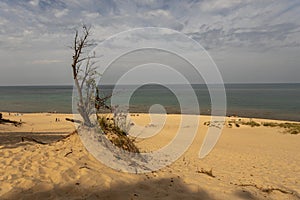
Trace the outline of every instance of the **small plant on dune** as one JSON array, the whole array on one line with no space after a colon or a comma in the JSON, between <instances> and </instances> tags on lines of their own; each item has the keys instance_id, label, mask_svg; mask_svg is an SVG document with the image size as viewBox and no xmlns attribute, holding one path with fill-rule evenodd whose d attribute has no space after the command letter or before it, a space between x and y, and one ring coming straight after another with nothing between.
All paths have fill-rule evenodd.
<instances>
[{"instance_id":1,"label":"small plant on dune","mask_svg":"<svg viewBox=\"0 0 300 200\"><path fill-rule=\"evenodd\" d=\"M262 125L266 127L278 127L279 124L278 123L270 122L263 122Z\"/></svg>"},{"instance_id":2,"label":"small plant on dune","mask_svg":"<svg viewBox=\"0 0 300 200\"><path fill-rule=\"evenodd\" d=\"M128 122L127 118L127 114L120 112L119 112L116 110L114 110L114 115L113 120L114 118L114 123L115 127L117 127L121 130L119 131L123 131L124 135L128 135L127 134L130 129L131 125L132 124Z\"/></svg>"},{"instance_id":3,"label":"small plant on dune","mask_svg":"<svg viewBox=\"0 0 300 200\"><path fill-rule=\"evenodd\" d=\"M208 121L203 123L205 124L203 125L210 127L214 127L220 129L221 129L222 125L224 125L224 122L222 121Z\"/></svg>"},{"instance_id":4,"label":"small plant on dune","mask_svg":"<svg viewBox=\"0 0 300 200\"><path fill-rule=\"evenodd\" d=\"M233 126L233 123L238 129L240 126L239 122L240 124L240 122L235 120L231 120L227 122L227 126L230 128L234 127Z\"/></svg>"},{"instance_id":5,"label":"small plant on dune","mask_svg":"<svg viewBox=\"0 0 300 200\"><path fill-rule=\"evenodd\" d=\"M196 173L202 173L214 178L215 178L215 175L213 175L212 167L210 170L206 170L202 168L200 169L201 170L197 169Z\"/></svg>"}]
</instances>

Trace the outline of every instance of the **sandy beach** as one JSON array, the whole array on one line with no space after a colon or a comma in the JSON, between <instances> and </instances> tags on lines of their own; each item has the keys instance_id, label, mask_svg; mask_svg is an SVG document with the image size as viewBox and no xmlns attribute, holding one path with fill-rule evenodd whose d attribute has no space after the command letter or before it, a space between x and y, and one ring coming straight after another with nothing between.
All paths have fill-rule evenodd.
<instances>
[{"instance_id":1,"label":"sandy beach","mask_svg":"<svg viewBox=\"0 0 300 200\"><path fill-rule=\"evenodd\" d=\"M22 122L22 126L15 126L14 124L8 123L4 124L0 124L0 145L6 144L10 144L20 142L22 136L32 137L38 139L48 142L57 140L62 138L62 137L67 135L75 130L74 124L71 122L65 120L65 118L73 118L73 114L68 114L46 113L6 113L2 112L4 119L8 119L12 121L18 122Z\"/></svg>"},{"instance_id":2,"label":"sandy beach","mask_svg":"<svg viewBox=\"0 0 300 200\"><path fill-rule=\"evenodd\" d=\"M199 116L200 122L196 137L188 150L174 163L158 171L144 174L132 174L119 172L108 167L97 160L86 150L77 134L73 134L65 139L61 139L75 130L74 124L64 119L73 117L69 114L43 113L26 114L3 113L3 118L23 122L22 126L15 126L11 124L0 124L0 133L2 140L0 147L0 199L275 199L300 199L300 135L287 134L283 128L260 126L255 128L247 125L235 126L224 126L221 137L213 150L203 159L199 159L198 154L208 127L203 123L210 120L208 116ZM162 130L156 135L147 139L138 139L136 144L141 150L146 152L161 148L173 138L180 122L180 115L168 115L166 123ZM42 141L56 134L59 141L44 145L31 141L21 141L21 136L25 134ZM148 114L136 114L131 117L134 124L146 127L150 123ZM276 122L281 123L280 121L261 119L251 119L256 122ZM225 119L229 121L234 120L250 121L250 119L234 117ZM8 141L9 135L15 139ZM38 136L41 134L46 137Z\"/></svg>"}]
</instances>

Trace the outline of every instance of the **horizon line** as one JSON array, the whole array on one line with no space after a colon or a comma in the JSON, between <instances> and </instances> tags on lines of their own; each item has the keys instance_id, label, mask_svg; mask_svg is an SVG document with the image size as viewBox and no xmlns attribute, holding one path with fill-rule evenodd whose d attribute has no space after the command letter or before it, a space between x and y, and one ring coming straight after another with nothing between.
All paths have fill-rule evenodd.
<instances>
[{"instance_id":1,"label":"horizon line","mask_svg":"<svg viewBox=\"0 0 300 200\"><path fill-rule=\"evenodd\" d=\"M235 84L300 84L300 82L224 82L224 85ZM0 85L0 87L21 87L38 86L73 86L73 84L48 84L50 85L43 84L39 85L35 84L19 84L15 85ZM205 83L204 83L191 83L191 85L209 85ZM174 83L170 83L167 85L185 85L187 84ZM101 84L97 86L103 85L106 86L115 85L112 83L107 83L105 84ZM133 83L130 83L126 84L122 84L125 85L139 85L134 83ZM221 85L217 83L215 84L209 84L211 85ZM152 83L153 85L155 84L153 83ZM145 83L144 85L146 85Z\"/></svg>"}]
</instances>

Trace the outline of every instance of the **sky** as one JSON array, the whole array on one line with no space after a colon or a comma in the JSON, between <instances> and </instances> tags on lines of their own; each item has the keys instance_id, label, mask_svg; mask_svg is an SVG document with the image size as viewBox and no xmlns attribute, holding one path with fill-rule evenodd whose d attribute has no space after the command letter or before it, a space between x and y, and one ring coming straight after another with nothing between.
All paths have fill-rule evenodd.
<instances>
[{"instance_id":1,"label":"sky","mask_svg":"<svg viewBox=\"0 0 300 200\"><path fill-rule=\"evenodd\" d=\"M78 28L84 23L92 26L93 40L100 42L118 33L136 28L149 27L168 28L183 34L199 43L209 54L217 66L225 83L285 83L300 82L300 0L189 0L185 1L177 0L96 0L92 1L86 0L27 0L22 1L10 0L0 0L0 71L0 85L69 85L73 84L71 75L72 50L68 47L72 45L74 34L74 30ZM121 45L131 45L126 42ZM170 40L170 45L174 42Z\"/></svg>"}]
</instances>

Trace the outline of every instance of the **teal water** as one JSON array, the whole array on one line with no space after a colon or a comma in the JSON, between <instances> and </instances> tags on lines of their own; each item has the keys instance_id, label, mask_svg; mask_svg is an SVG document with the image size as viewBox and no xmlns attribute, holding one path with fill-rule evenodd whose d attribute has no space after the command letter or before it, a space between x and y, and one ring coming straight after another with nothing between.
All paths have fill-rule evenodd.
<instances>
[{"instance_id":1,"label":"teal water","mask_svg":"<svg viewBox=\"0 0 300 200\"><path fill-rule=\"evenodd\" d=\"M226 84L227 106L227 115L236 115L246 117L251 117L277 119L300 121L300 84ZM0 89L0 111L17 112L53 112L72 113L72 86L2 86ZM175 95L167 88L158 85L147 85L141 87L134 92L130 100L130 112L147 112L152 104L159 104L163 105L168 113L180 113L180 107ZM208 91L206 85L192 85L200 106L201 114L210 114L211 105ZM176 86L176 89L180 94L189 98L187 89L182 86ZM113 86L103 86L101 89L103 95L111 93ZM183 109L185 113L194 114L198 114L193 107ZM123 98L121 93L120 98Z\"/></svg>"}]
</instances>

